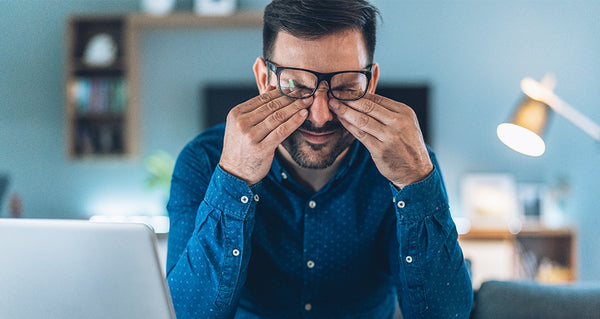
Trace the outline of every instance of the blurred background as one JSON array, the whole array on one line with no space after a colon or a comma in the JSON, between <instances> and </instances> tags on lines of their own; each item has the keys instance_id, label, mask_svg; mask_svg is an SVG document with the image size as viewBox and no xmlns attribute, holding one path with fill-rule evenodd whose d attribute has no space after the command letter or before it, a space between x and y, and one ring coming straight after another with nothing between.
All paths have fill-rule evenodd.
<instances>
[{"instance_id":1,"label":"blurred background","mask_svg":"<svg viewBox=\"0 0 600 319\"><path fill-rule=\"evenodd\" d=\"M490 183L508 192L508 201L515 201L515 214L522 222L518 229L510 229L499 219L494 228L509 229L511 235L499 235L500 243L527 229L526 219L537 219L536 229L567 230L574 240L569 252L574 280L600 281L600 223L599 212L600 148L598 143L560 116L553 116L546 134L546 153L539 157L529 157L515 152L503 145L496 136L496 126L509 119L514 108L523 96L519 86L521 79L528 76L539 80L549 71L557 78L555 93L595 121L600 121L600 36L600 2L591 0L565 1L552 0L538 1L425 0L413 1L372 0L382 13L375 58L381 68L381 83L403 86L426 86L428 90L428 123L429 141L437 155L444 175L453 216L464 233L477 228L473 215L482 214L482 209L475 209L463 199L475 176L501 177L509 186L494 181ZM93 216L165 216L166 187L150 187L156 170L148 165L150 158L161 157L158 166L168 164L190 140L206 128L204 87L217 84L253 85L252 62L263 53L260 20L248 26L205 28L195 24L174 28L147 22L135 32L136 55L122 60L124 70L114 72L127 78L131 62L136 64L136 82L127 84L136 89L138 106L132 128L135 146L128 156L80 156L69 149L73 133L69 131L68 85L72 85L73 75L86 77L94 73L73 69L67 21L72 16L106 15L141 16L145 9L140 0L0 0L0 173L9 181L4 188L0 181L0 217L19 216L29 218L89 218ZM269 1L263 0L237 0L236 12L260 12ZM197 2L178 0L168 15L194 12ZM525 208L524 197L537 202L533 214ZM530 196L521 191L532 185L539 192ZM536 256L535 267L543 266L542 256ZM85 49L85 40L77 45Z\"/></svg>"}]
</instances>

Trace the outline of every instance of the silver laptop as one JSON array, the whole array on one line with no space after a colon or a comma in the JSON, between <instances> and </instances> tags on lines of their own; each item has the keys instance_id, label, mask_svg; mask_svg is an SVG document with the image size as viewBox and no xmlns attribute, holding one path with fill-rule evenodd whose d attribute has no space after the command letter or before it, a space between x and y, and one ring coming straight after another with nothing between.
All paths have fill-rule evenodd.
<instances>
[{"instance_id":1,"label":"silver laptop","mask_svg":"<svg viewBox=\"0 0 600 319\"><path fill-rule=\"evenodd\" d=\"M86 221L23 219L0 219L0 318L58 318L62 319L79 318L145 318L175 318L167 284L162 271L156 249L156 239L153 231L147 225L127 223L99 223Z\"/></svg>"}]
</instances>

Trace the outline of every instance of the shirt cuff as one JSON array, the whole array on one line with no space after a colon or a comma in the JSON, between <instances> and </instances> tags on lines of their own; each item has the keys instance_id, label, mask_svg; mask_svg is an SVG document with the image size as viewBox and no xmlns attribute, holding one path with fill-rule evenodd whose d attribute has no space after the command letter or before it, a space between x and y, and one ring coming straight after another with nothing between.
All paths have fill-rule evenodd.
<instances>
[{"instance_id":1,"label":"shirt cuff","mask_svg":"<svg viewBox=\"0 0 600 319\"><path fill-rule=\"evenodd\" d=\"M224 213L240 219L244 219L251 218L254 214L256 205L260 199L258 192L261 183L256 184L251 187L248 186L246 182L226 172L217 164L206 192L204 200L210 206Z\"/></svg>"},{"instance_id":2,"label":"shirt cuff","mask_svg":"<svg viewBox=\"0 0 600 319\"><path fill-rule=\"evenodd\" d=\"M434 215L440 211L444 211L448 210L448 200L439 169L436 166L433 171L424 179L418 182L406 186L399 190L390 182L390 186L392 190L394 204L397 217L400 222L417 222Z\"/></svg>"}]
</instances>

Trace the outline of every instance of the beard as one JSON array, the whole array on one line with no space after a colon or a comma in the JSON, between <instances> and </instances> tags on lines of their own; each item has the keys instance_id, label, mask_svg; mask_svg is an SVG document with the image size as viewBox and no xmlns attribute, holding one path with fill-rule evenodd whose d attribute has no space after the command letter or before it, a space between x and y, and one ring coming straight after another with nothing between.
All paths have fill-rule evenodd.
<instances>
[{"instance_id":1,"label":"beard","mask_svg":"<svg viewBox=\"0 0 600 319\"><path fill-rule=\"evenodd\" d=\"M333 121L327 122L321 127L315 127L312 123L307 120L294 132L282 142L282 145L287 151L295 162L302 168L315 169L323 169L332 165L341 153L349 147L353 143L355 139L342 125L339 121ZM314 144L307 141L303 138L300 130L316 133L331 132L333 133L327 142L320 144Z\"/></svg>"}]
</instances>

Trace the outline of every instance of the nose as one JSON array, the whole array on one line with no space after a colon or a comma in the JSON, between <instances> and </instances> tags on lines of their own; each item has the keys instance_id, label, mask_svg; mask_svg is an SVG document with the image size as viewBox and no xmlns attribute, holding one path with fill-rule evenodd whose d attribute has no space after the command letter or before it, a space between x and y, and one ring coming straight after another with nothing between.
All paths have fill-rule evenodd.
<instances>
[{"instance_id":1,"label":"nose","mask_svg":"<svg viewBox=\"0 0 600 319\"><path fill-rule=\"evenodd\" d=\"M333 120L334 116L330 110L328 106L329 97L328 90L328 85L326 81L322 81L317 88L316 92L314 94L313 104L308 108L309 113L308 118L312 124L316 127L322 127L326 123Z\"/></svg>"}]
</instances>

